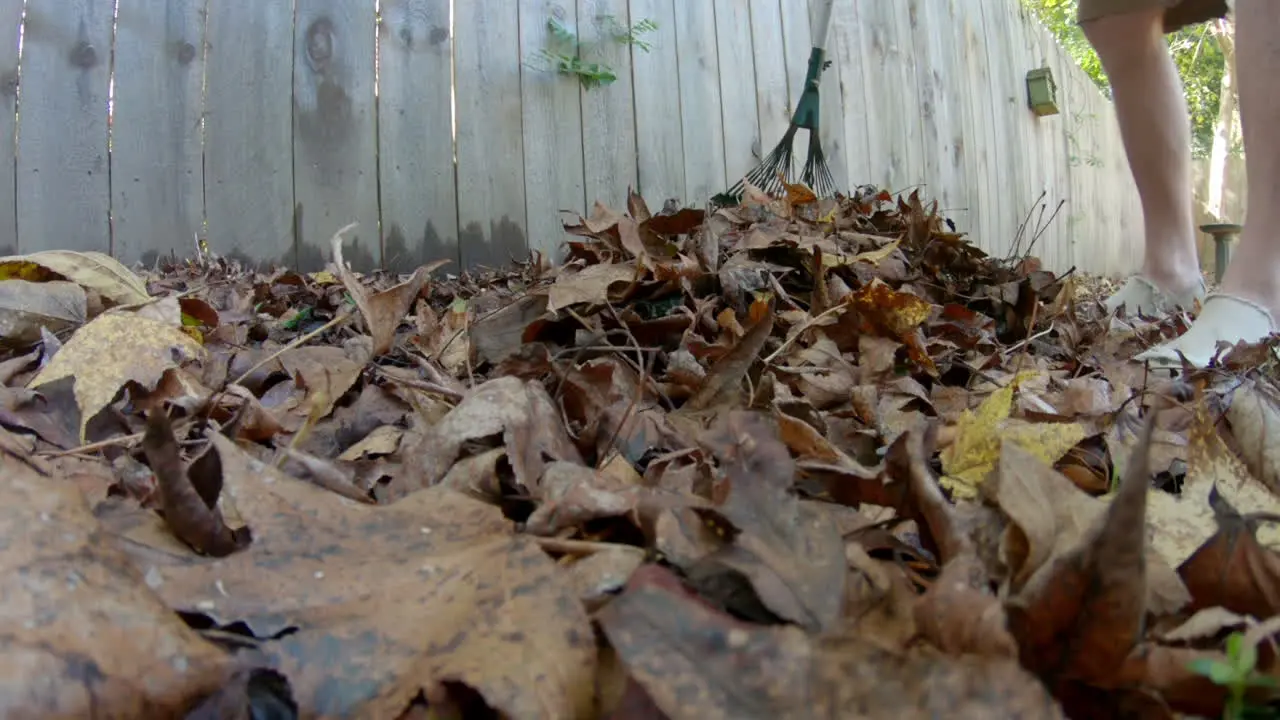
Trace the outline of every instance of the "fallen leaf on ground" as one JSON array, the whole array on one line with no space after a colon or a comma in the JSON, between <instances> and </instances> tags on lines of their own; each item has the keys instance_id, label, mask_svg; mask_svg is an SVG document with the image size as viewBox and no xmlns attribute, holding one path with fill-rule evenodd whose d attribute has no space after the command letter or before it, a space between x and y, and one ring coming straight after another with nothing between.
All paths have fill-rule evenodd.
<instances>
[{"instance_id":1,"label":"fallen leaf on ground","mask_svg":"<svg viewBox=\"0 0 1280 720\"><path fill-rule=\"evenodd\" d=\"M50 250L23 255L0 257L0 279L18 278L40 281L39 272L32 273L31 266L49 271L115 302L124 305L147 302L151 297L141 279L117 260L106 254L90 251Z\"/></svg>"},{"instance_id":2,"label":"fallen leaf on ground","mask_svg":"<svg viewBox=\"0 0 1280 720\"><path fill-rule=\"evenodd\" d=\"M327 491L284 476L249 457L226 438L215 434L212 439L224 476L223 497L253 532L253 544L226 558L210 561L179 549L153 514L119 505L99 511L105 522L120 536L139 571L172 608L208 616L220 625L241 621L262 643L261 650L289 678L300 705L330 716L396 716L421 692L447 682L459 682L479 692L493 708L514 717L579 717L589 707L596 652L589 623L569 580L532 540L514 535L498 509L442 488L426 489L387 507L360 506ZM341 646L342 652L322 652L320 648Z\"/></svg>"},{"instance_id":3,"label":"fallen leaf on ground","mask_svg":"<svg viewBox=\"0 0 1280 720\"><path fill-rule=\"evenodd\" d=\"M7 539L0 553L4 607L0 692L7 717L176 717L194 701L216 690L232 667L228 655L184 624L149 587L110 534L103 531L74 485L67 484L0 448L0 532Z\"/></svg>"},{"instance_id":4,"label":"fallen leaf on ground","mask_svg":"<svg viewBox=\"0 0 1280 720\"><path fill-rule=\"evenodd\" d=\"M76 332L49 364L29 384L34 388L67 377L73 377L75 397L82 414L80 426L81 442L90 419L110 403L126 382L133 381L148 389L152 389L167 369L178 366L183 361L201 356L204 349L181 331L154 320L117 313L109 313L98 317Z\"/></svg>"},{"instance_id":5,"label":"fallen leaf on ground","mask_svg":"<svg viewBox=\"0 0 1280 720\"><path fill-rule=\"evenodd\" d=\"M48 332L57 333L83 324L87 317L86 300L84 290L74 283L55 281L43 283L33 283L18 279L0 280L0 342L26 346L40 340L42 329Z\"/></svg>"},{"instance_id":6,"label":"fallen leaf on ground","mask_svg":"<svg viewBox=\"0 0 1280 720\"><path fill-rule=\"evenodd\" d=\"M636 268L623 264L596 264L572 273L561 274L550 288L546 310L553 312L565 307L580 303L604 303L610 299L609 289L616 284L632 281L636 276Z\"/></svg>"}]
</instances>

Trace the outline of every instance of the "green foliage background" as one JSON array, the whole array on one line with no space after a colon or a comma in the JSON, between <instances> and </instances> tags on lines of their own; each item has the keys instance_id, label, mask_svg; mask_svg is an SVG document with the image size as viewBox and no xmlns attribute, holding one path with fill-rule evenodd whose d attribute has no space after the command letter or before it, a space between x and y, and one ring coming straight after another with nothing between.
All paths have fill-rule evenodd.
<instances>
[{"instance_id":1,"label":"green foliage background","mask_svg":"<svg viewBox=\"0 0 1280 720\"><path fill-rule=\"evenodd\" d=\"M1224 63L1223 56L1217 41L1205 24L1184 28L1166 37L1181 75L1192 121L1193 151L1197 157L1208 156L1212 142L1214 125L1218 111L1220 86ZM1110 95L1110 84L1097 55L1076 22L1078 0L1020 0L1047 26L1067 52L1104 92Z\"/></svg>"}]
</instances>

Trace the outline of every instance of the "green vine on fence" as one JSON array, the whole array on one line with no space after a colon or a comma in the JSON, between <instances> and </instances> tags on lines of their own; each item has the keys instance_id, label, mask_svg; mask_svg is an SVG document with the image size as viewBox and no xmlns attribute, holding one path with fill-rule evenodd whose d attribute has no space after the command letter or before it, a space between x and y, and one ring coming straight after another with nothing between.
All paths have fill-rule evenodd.
<instances>
[{"instance_id":1,"label":"green vine on fence","mask_svg":"<svg viewBox=\"0 0 1280 720\"><path fill-rule=\"evenodd\" d=\"M577 32L565 25L561 18L554 16L547 20L548 36L547 46L534 53L524 65L539 70L549 70L563 75L577 77L585 88L590 89L609 85L618 79L615 70L604 62L589 59L597 53L602 42L612 42L637 48L647 53L653 46L643 37L657 30L657 23L647 18L629 26L619 21L613 15L601 15L596 17L602 30L602 41L583 41Z\"/></svg>"}]
</instances>

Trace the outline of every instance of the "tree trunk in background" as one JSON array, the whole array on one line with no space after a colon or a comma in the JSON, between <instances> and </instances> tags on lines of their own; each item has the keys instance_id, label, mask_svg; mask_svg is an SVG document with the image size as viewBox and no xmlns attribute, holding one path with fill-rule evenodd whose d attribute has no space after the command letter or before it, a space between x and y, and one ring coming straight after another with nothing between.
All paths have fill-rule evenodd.
<instances>
[{"instance_id":1,"label":"tree trunk in background","mask_svg":"<svg viewBox=\"0 0 1280 720\"><path fill-rule=\"evenodd\" d=\"M1219 109L1212 144L1209 169L1207 174L1206 213L1217 221L1227 221L1222 216L1224 189L1226 185L1229 153L1234 145L1238 99L1235 75L1234 29L1232 19L1221 19L1213 22L1209 27L1218 41L1224 57L1224 66L1221 82Z\"/></svg>"}]
</instances>

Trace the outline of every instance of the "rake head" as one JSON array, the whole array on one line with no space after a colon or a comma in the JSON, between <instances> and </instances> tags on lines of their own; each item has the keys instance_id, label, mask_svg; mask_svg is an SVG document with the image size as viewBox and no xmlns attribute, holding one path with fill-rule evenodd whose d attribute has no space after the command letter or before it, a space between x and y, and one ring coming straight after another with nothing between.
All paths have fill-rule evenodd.
<instances>
[{"instance_id":1,"label":"rake head","mask_svg":"<svg viewBox=\"0 0 1280 720\"><path fill-rule=\"evenodd\" d=\"M741 201L747 183L759 188L771 196L785 195L784 179L787 184L799 182L810 188L818 197L830 197L837 193L836 183L828 166L818 133L809 131L808 153L798 179L792 177L795 157L794 144L798 126L791 124L782 139L762 161L723 195L737 204Z\"/></svg>"}]
</instances>

